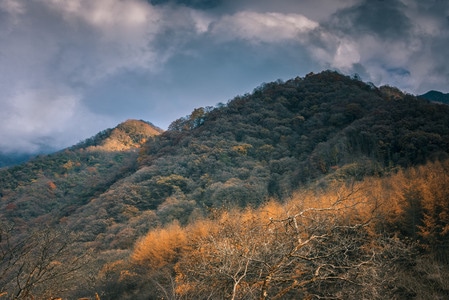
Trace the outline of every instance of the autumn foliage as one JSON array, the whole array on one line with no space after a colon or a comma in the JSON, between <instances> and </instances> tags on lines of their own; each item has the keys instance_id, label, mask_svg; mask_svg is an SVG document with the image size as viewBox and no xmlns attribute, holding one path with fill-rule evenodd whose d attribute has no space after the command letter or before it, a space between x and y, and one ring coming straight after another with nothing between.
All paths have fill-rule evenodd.
<instances>
[{"instance_id":1,"label":"autumn foliage","mask_svg":"<svg viewBox=\"0 0 449 300\"><path fill-rule=\"evenodd\" d=\"M165 132L146 122L130 120L62 151L36 157L25 163L0 170L0 298L7 299L18 295L43 299L48 296L75 299L98 294L101 299L305 299L309 298L346 299L440 299L449 297L449 240L449 106L429 102L388 86L378 87L330 70L301 78L265 83L246 94L212 107L195 108L190 115L175 120ZM48 232L47 237L59 236L65 251L53 253L52 239L41 239L40 232ZM83 259L81 268L67 268L78 257ZM48 277L34 275L36 264ZM66 240L56 229L70 234L73 240ZM43 248L48 255L36 255ZM90 262L84 262L86 252Z\"/></svg>"},{"instance_id":2,"label":"autumn foliage","mask_svg":"<svg viewBox=\"0 0 449 300\"><path fill-rule=\"evenodd\" d=\"M176 262L182 252L184 252L187 248L187 236L185 230L179 226L180 225L176 222L164 228L157 229L150 232L143 238L137 242L131 259L136 263L140 265L146 266L151 269L157 270L163 268L168 264L172 264Z\"/></svg>"},{"instance_id":3,"label":"autumn foliage","mask_svg":"<svg viewBox=\"0 0 449 300\"><path fill-rule=\"evenodd\" d=\"M444 257L439 251L439 245L447 243L447 214L449 193L446 187L449 183L447 175L448 162L434 162L421 167L395 172L385 178L368 178L360 182L336 182L324 187L297 192L292 199L283 203L272 201L254 209L215 210L210 218L198 220L184 227L174 224L151 231L137 243L131 258L132 264L148 270L147 277L151 278L156 270L166 269L168 277L158 279L165 291L171 291L170 297L174 299L271 299L316 298L325 297L351 299L367 298L371 299L402 298L427 295L422 285L410 286L403 280L404 276L411 276L421 264L416 262L417 252L425 248L429 253L427 264Z\"/></svg>"}]
</instances>

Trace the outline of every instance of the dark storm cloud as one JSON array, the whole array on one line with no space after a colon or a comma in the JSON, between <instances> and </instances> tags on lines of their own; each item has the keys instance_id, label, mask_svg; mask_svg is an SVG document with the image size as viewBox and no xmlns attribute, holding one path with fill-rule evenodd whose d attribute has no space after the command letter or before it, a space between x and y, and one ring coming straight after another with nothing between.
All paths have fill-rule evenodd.
<instances>
[{"instance_id":1,"label":"dark storm cloud","mask_svg":"<svg viewBox=\"0 0 449 300\"><path fill-rule=\"evenodd\" d=\"M394 85L413 93L422 93L430 89L447 89L447 83L448 65L444 49L449 47L447 16L449 12L449 1L429 0L431 1L402 0L380 1L364 0L335 12L327 21L323 21L320 26L311 36L311 42L320 54L317 59L345 72L350 73L361 67L365 70L365 80L370 80L377 84L389 84Z\"/></svg>"},{"instance_id":2,"label":"dark storm cloud","mask_svg":"<svg viewBox=\"0 0 449 300\"><path fill-rule=\"evenodd\" d=\"M344 30L348 34L362 35L369 34L375 35L380 38L385 38L392 39L403 38L409 35L412 24L411 20L403 13L406 8L402 1L394 0L383 1L377 0L366 0L354 6L340 10L337 14L334 15L334 20L330 23L334 28Z\"/></svg>"},{"instance_id":3,"label":"dark storm cloud","mask_svg":"<svg viewBox=\"0 0 449 300\"><path fill-rule=\"evenodd\" d=\"M438 0L420 1L416 3L416 11L410 16L420 29L419 33L421 37L422 47L422 53L415 53L413 59L418 62L418 66L427 71L425 75L427 78L427 82L422 83L421 93L431 89L439 90L444 86L444 90L448 92L449 64L447 58L447 50L449 47L449 24L448 20L449 10L449 1ZM423 61L421 60L427 58Z\"/></svg>"}]
</instances>

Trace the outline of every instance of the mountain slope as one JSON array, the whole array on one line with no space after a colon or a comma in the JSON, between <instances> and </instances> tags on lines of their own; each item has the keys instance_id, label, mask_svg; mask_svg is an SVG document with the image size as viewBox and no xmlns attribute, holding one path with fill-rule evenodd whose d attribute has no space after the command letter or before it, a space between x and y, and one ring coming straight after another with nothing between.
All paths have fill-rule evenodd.
<instances>
[{"instance_id":1,"label":"mountain slope","mask_svg":"<svg viewBox=\"0 0 449 300\"><path fill-rule=\"evenodd\" d=\"M389 87L374 89L369 85L333 72L325 72L304 78L298 78L282 83L269 83L258 88L251 94L237 97L226 105L213 108L197 108L190 115L173 122L169 130L146 143L138 158L138 169L115 183L106 191L79 208L73 216L68 218L68 223L81 231L87 240L95 240L100 247L115 245L126 248L149 227L177 219L183 224L204 214L212 207L257 206L270 197L286 199L296 190L317 181L361 179L368 175L381 175L398 166L406 167L424 163L428 160L447 158L449 150L449 110L402 93L396 89ZM93 212L98 212L95 223L108 224L98 228L88 221Z\"/></svg>"},{"instance_id":2,"label":"mountain slope","mask_svg":"<svg viewBox=\"0 0 449 300\"><path fill-rule=\"evenodd\" d=\"M270 197L284 199L297 189L323 178L344 180L350 178L360 179L367 175L381 174L396 166L405 167L423 163L430 159L445 158L449 150L449 108L441 107L402 93L393 87L377 88L334 72L325 72L283 82L268 83L256 88L253 93L237 97L226 105L195 109L192 114L174 121L167 132L148 140L138 154L132 147L144 142L147 136L161 132L148 124L132 121L104 131L80 144L58 154L40 157L29 163L6 171L1 177L2 205L17 207L6 211L6 217L25 217L49 214L54 221L64 217L64 222L86 235L86 240L97 239L99 245L108 245L113 238L120 247L125 247L150 226L178 219L184 224L210 207L258 205ZM91 214L102 211L96 215L96 223L108 224L92 229ZM129 231L129 221L136 224L128 234L116 235L125 229ZM49 182L53 182L57 188L49 188Z\"/></svg>"},{"instance_id":3,"label":"mountain slope","mask_svg":"<svg viewBox=\"0 0 449 300\"><path fill-rule=\"evenodd\" d=\"M0 153L0 168L16 165L23 163L30 159L35 155L32 154L20 154L10 153L4 154L6 153Z\"/></svg>"},{"instance_id":4,"label":"mountain slope","mask_svg":"<svg viewBox=\"0 0 449 300\"><path fill-rule=\"evenodd\" d=\"M164 131L150 123L140 120L127 120L113 128L107 129L88 139L70 148L71 150L82 149L90 151L125 151L134 148L140 148L148 139L150 137L158 135Z\"/></svg>"},{"instance_id":5,"label":"mountain slope","mask_svg":"<svg viewBox=\"0 0 449 300\"><path fill-rule=\"evenodd\" d=\"M90 198L100 194L105 191L115 182L135 170L138 151L142 144L154 136L160 134L161 130L146 122L133 120L129 120L112 129L108 129L77 145L53 154L39 156L23 164L0 171L0 187L2 218L27 220L29 226L37 219L44 217L50 225L59 222L62 217L70 214L80 206L88 202Z\"/></svg>"},{"instance_id":6,"label":"mountain slope","mask_svg":"<svg viewBox=\"0 0 449 300\"><path fill-rule=\"evenodd\" d=\"M331 71L326 71L301 78L264 84L247 94L215 107L197 108L188 116L175 120L165 133L142 121L128 121L68 149L51 155L38 157L29 162L0 172L0 219L12 221L26 229L44 224L61 226L76 233L81 243L78 247L79 251L96 250L98 256L95 262L100 270L105 262L120 258L132 248L136 240L150 229L177 220L180 224L185 225L218 209L249 206L258 207L272 197L285 202L298 190L309 187L322 188L335 181L348 182L362 180L367 176L383 176L400 167L404 168L423 164L430 160L443 160L449 157L449 106L442 106L403 93L396 88L385 86L379 88Z\"/></svg>"},{"instance_id":7,"label":"mountain slope","mask_svg":"<svg viewBox=\"0 0 449 300\"><path fill-rule=\"evenodd\" d=\"M441 92L432 90L426 93L417 97L425 99L435 102L438 102L446 104L449 104L449 93L445 94Z\"/></svg>"}]
</instances>

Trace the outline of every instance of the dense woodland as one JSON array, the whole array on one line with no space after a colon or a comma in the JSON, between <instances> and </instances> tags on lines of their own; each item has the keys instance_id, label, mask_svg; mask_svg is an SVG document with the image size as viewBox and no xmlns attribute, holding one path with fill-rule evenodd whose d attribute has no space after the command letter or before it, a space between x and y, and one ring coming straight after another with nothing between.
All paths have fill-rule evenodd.
<instances>
[{"instance_id":1,"label":"dense woodland","mask_svg":"<svg viewBox=\"0 0 449 300\"><path fill-rule=\"evenodd\" d=\"M0 168L5 167L16 165L23 163L29 160L35 156L34 154L29 154L25 153L21 154L13 153L0 153Z\"/></svg>"},{"instance_id":2,"label":"dense woodland","mask_svg":"<svg viewBox=\"0 0 449 300\"><path fill-rule=\"evenodd\" d=\"M174 120L166 132L144 121L130 120L67 149L48 155L42 155L16 166L0 169L0 299L74 299L83 297L109 299L441 299L449 297L449 183L449 106L430 102L388 86L379 87L330 71L264 84L249 93L212 107L195 108L190 115Z\"/></svg>"},{"instance_id":3,"label":"dense woodland","mask_svg":"<svg viewBox=\"0 0 449 300\"><path fill-rule=\"evenodd\" d=\"M449 104L449 93L444 94L444 93L438 91L432 90L424 94L419 96L418 97L436 102L447 104Z\"/></svg>"}]
</instances>

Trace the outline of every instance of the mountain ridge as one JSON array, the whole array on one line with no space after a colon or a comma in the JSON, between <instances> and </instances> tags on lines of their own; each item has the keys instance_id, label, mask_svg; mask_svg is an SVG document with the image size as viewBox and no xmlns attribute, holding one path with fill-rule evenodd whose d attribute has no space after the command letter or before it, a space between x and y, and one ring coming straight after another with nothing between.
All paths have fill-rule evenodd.
<instances>
[{"instance_id":1,"label":"mountain ridge","mask_svg":"<svg viewBox=\"0 0 449 300\"><path fill-rule=\"evenodd\" d=\"M74 149L89 148L90 151L96 150L115 151L128 150L131 148L137 148L141 147L149 136L156 135L162 133L164 130L147 121L141 120L129 119L120 123L113 128L110 128L103 130L95 135L84 140L74 145L68 147L64 149L32 153L0 153L0 168L6 167L10 167L24 163L36 157L61 151L67 149L76 150Z\"/></svg>"},{"instance_id":2,"label":"mountain ridge","mask_svg":"<svg viewBox=\"0 0 449 300\"><path fill-rule=\"evenodd\" d=\"M445 93L438 91L433 90L429 91L424 94L417 96L431 101L436 102L447 104L449 104L449 93Z\"/></svg>"},{"instance_id":3,"label":"mountain ridge","mask_svg":"<svg viewBox=\"0 0 449 300\"><path fill-rule=\"evenodd\" d=\"M141 120L129 119L123 122L122 122L113 128L106 129L87 139L69 148L74 150L83 148L83 149L91 151L97 150L112 151L117 151L128 150L132 148L139 148L146 142L149 137L157 135L163 132L163 130L149 122Z\"/></svg>"},{"instance_id":4,"label":"mountain ridge","mask_svg":"<svg viewBox=\"0 0 449 300\"><path fill-rule=\"evenodd\" d=\"M81 206L88 202L91 197L105 191L115 182L135 169L138 150L146 140L156 135L160 134L161 130L147 122L135 120L128 120L111 129L107 129L92 137L76 145L51 154L39 155L24 163L0 170L1 202L3 207L13 207L13 209L8 209L6 214L11 218L19 218L28 219L32 223L34 219L32 215L48 216L49 224L54 224L55 220L71 212L77 205ZM63 200L54 204L55 199Z\"/></svg>"},{"instance_id":5,"label":"mountain ridge","mask_svg":"<svg viewBox=\"0 0 449 300\"><path fill-rule=\"evenodd\" d=\"M61 226L77 234L79 251L93 251L97 253L95 262L110 262L121 258L133 248L136 241L150 230L173 222L185 226L218 210L239 207L259 207L271 199L287 201L300 189L319 190L336 182L349 182L360 181L369 176L384 177L400 169L423 165L430 161L443 161L449 159L449 107L435 104L401 92L396 88L387 86L377 87L332 71L292 79L262 84L251 93L235 97L226 104L203 108L195 108L190 115L174 120L166 132L156 128L146 122L131 120L104 131L74 146L53 154L38 157L24 164L0 171L0 220L8 220L20 223L24 231L30 228L42 226Z\"/></svg>"},{"instance_id":6,"label":"mountain ridge","mask_svg":"<svg viewBox=\"0 0 449 300\"><path fill-rule=\"evenodd\" d=\"M183 207L176 215L186 222L189 214L193 213L198 205L221 205L232 202L236 194L241 193L247 197L245 201L256 204L268 197L286 197L297 188L309 182L324 177L343 178L352 174L366 175L382 173L387 165L409 166L410 162L423 163L431 157L445 156L448 151L449 134L446 129L448 121L443 118L446 111L438 109L410 95L406 95L391 86L373 89L372 85L332 72L328 71L283 82L266 83L255 89L253 93L236 97L226 105L195 109L191 115L175 120L165 132L146 122L131 120L123 122L112 129L107 129L80 143L54 154L56 165L48 168L64 176L74 175L80 172L90 174L87 178L103 174L102 163L109 161L110 167L118 169L104 177L110 177L105 186L96 190L95 185L90 184L92 191L88 195L99 195L120 178L128 178L134 187L130 193L136 193L141 197L147 197L146 201L132 201L127 205L137 205L138 209L157 209L168 199L179 198L164 209L167 210ZM34 179L41 171L53 181L61 181L66 194L70 189L63 180L42 169L46 159L51 156L41 156L22 167L13 167L3 181L8 181L17 170L29 168ZM423 109L437 124L432 129L420 114ZM146 132L159 138L146 140L141 135ZM106 161L102 156L102 152L108 153ZM409 129L398 131L405 124Z\"/></svg>"}]
</instances>

